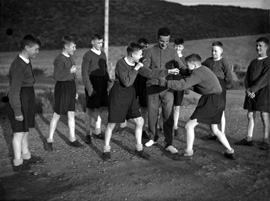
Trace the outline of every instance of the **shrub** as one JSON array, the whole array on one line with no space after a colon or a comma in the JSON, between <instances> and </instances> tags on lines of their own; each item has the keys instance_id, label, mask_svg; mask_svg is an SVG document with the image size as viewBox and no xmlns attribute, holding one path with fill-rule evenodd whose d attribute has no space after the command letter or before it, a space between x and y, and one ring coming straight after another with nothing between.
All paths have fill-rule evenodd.
<instances>
[{"instance_id":1,"label":"shrub","mask_svg":"<svg viewBox=\"0 0 270 201\"><path fill-rule=\"evenodd\" d=\"M33 71L34 76L36 77L45 76L46 74L46 70L48 69L44 68L34 68Z\"/></svg>"}]
</instances>

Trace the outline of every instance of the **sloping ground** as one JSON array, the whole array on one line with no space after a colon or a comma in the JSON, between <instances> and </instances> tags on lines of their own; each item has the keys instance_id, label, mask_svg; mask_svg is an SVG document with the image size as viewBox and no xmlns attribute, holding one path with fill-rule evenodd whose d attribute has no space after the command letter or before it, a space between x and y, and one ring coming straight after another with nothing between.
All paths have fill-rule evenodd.
<instances>
[{"instance_id":1,"label":"sloping ground","mask_svg":"<svg viewBox=\"0 0 270 201\"><path fill-rule=\"evenodd\" d=\"M131 41L136 40L140 37L147 37L151 43L155 41L157 29L163 26L167 26L171 29L173 38L178 37L189 39L224 37L265 33L269 32L268 14L267 10L219 6L185 6L160 0L111 0L110 3L109 39L110 45L125 45ZM40 38L45 49L58 49L60 46L59 42L62 36L68 34L74 35L78 42L78 47L88 47L91 34L96 33L104 34L104 0L61 0L57 1L51 0L2 0L1 10L0 51L9 51L16 50L18 40L24 35L30 33L35 35ZM12 31L5 32L9 29L12 29Z\"/></svg>"},{"instance_id":2,"label":"sloping ground","mask_svg":"<svg viewBox=\"0 0 270 201\"><path fill-rule=\"evenodd\" d=\"M199 125L196 131L195 147L196 151L193 161L187 162L176 162L171 159L171 155L164 151L162 134L157 145L144 149L152 156L148 162L134 156L135 143L134 136L134 123L130 121L127 130L122 133L114 133L111 144L114 163L104 163L100 157L103 149L103 141L95 139L92 145L87 145L82 149L76 149L68 146L68 136L67 121L64 117L58 125L54 143L55 151L51 152L45 152L43 143L48 135L49 123L52 115L48 114L40 115L36 117L37 124L29 140L32 153L45 158L43 163L32 166L33 174L13 174L11 167L12 152L11 145L12 134L7 120L2 112L0 123L0 200L37 200L41 201L74 200L95 200L105 201L109 200L116 201L122 200L141 201L180 201L186 200L215 201L240 200L251 201L255 200L268 201L270 196L270 160L268 151L259 150L257 145L253 147L241 147L233 146L236 152L237 160L231 162L221 156L224 149L218 142L206 142L199 138L209 133L208 126ZM231 143L242 138L246 132L246 112L242 109L243 91L229 91L227 113L227 135ZM194 104L182 107L179 128L182 135L173 142L181 153L185 147L185 139L184 124L194 109ZM84 140L84 113L76 113L76 132L79 142ZM260 139L262 130L261 124L256 124L255 139ZM104 121L102 130L105 130L107 114L105 110L102 117Z\"/></svg>"}]
</instances>

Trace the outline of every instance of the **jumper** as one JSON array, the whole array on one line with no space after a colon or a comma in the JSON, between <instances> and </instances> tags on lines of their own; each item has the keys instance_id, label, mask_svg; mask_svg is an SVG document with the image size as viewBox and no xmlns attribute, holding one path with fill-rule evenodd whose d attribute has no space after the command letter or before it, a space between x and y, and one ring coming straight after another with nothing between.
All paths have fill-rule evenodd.
<instances>
[{"instance_id":1,"label":"jumper","mask_svg":"<svg viewBox=\"0 0 270 201\"><path fill-rule=\"evenodd\" d=\"M15 116L20 116L22 115L21 106L20 94L22 86L23 87L31 87L34 85L35 79L32 71L32 67L31 63L25 63L18 55L12 63L9 70L10 88L8 95L9 99L9 102L14 112Z\"/></svg>"}]
</instances>

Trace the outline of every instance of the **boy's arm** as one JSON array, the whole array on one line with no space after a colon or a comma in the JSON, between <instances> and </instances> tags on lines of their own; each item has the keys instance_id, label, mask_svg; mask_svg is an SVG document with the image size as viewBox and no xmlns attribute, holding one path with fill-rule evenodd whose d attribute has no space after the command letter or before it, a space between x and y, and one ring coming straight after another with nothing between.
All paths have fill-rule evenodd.
<instances>
[{"instance_id":1,"label":"boy's arm","mask_svg":"<svg viewBox=\"0 0 270 201\"><path fill-rule=\"evenodd\" d=\"M264 67L264 69L263 69L261 78L252 86L250 87L250 91L252 92L256 92L262 88L268 85L269 83L269 74L270 62L266 61L267 62L263 63Z\"/></svg>"},{"instance_id":2,"label":"boy's arm","mask_svg":"<svg viewBox=\"0 0 270 201\"><path fill-rule=\"evenodd\" d=\"M191 74L190 76L180 80L171 80L159 79L159 85L163 86L167 86L167 87L172 89L176 91L181 91L187 89L188 89L201 82L201 81L200 77L195 74Z\"/></svg>"},{"instance_id":3,"label":"boy's arm","mask_svg":"<svg viewBox=\"0 0 270 201\"><path fill-rule=\"evenodd\" d=\"M141 67L138 71L138 73L147 78L160 78L165 77L169 74L169 70L167 69L157 70L159 69L151 69L145 66Z\"/></svg>"},{"instance_id":4,"label":"boy's arm","mask_svg":"<svg viewBox=\"0 0 270 201\"><path fill-rule=\"evenodd\" d=\"M227 86L231 84L233 82L232 69L231 69L227 60L223 59L224 74L225 78L224 78L226 82L226 84Z\"/></svg>"},{"instance_id":5,"label":"boy's arm","mask_svg":"<svg viewBox=\"0 0 270 201\"><path fill-rule=\"evenodd\" d=\"M91 60L90 62L89 58L85 55L84 55L82 64L81 68L82 66L81 73L82 77L82 81L84 85L85 86L89 96L93 93L93 87L89 78L89 73L88 73Z\"/></svg>"},{"instance_id":6,"label":"boy's arm","mask_svg":"<svg viewBox=\"0 0 270 201\"><path fill-rule=\"evenodd\" d=\"M22 116L21 106L20 93L23 79L24 79L23 71L21 66L14 66L16 67L12 69L17 69L10 72L10 80L11 78L10 89L8 95L10 104L12 109L13 109L15 117Z\"/></svg>"},{"instance_id":7,"label":"boy's arm","mask_svg":"<svg viewBox=\"0 0 270 201\"><path fill-rule=\"evenodd\" d=\"M183 63L178 55L176 51L174 53L174 66L179 69L181 75L188 76L189 74L189 72L187 68Z\"/></svg>"},{"instance_id":8,"label":"boy's arm","mask_svg":"<svg viewBox=\"0 0 270 201\"><path fill-rule=\"evenodd\" d=\"M133 84L138 73L138 72L134 67L131 71L121 62L117 62L115 70L115 73L118 77L125 87L128 87L132 85Z\"/></svg>"}]
</instances>

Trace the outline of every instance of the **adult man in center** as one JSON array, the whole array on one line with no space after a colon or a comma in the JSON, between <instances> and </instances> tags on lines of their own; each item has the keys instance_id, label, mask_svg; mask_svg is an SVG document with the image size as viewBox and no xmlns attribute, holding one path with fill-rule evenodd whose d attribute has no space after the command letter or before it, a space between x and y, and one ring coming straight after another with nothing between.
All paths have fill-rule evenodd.
<instances>
[{"instance_id":1,"label":"adult man in center","mask_svg":"<svg viewBox=\"0 0 270 201\"><path fill-rule=\"evenodd\" d=\"M174 101L173 90L169 89L165 87L154 85L154 79L148 79L147 84L147 91L148 119L150 140L144 146L149 147L156 143L158 139L157 126L158 113L160 104L162 108L163 123L163 127L165 139L165 149L173 154L178 153L178 150L172 145L173 137L173 126L174 122L173 115L173 103ZM175 49L168 46L171 34L169 29L167 27L163 27L158 30L157 39L158 43L145 51L145 57L144 66L153 69L166 69L179 68L181 74L186 74L187 71L185 65L181 61ZM172 75L168 75L166 79L172 79Z\"/></svg>"}]
</instances>

